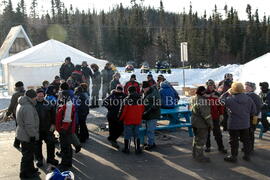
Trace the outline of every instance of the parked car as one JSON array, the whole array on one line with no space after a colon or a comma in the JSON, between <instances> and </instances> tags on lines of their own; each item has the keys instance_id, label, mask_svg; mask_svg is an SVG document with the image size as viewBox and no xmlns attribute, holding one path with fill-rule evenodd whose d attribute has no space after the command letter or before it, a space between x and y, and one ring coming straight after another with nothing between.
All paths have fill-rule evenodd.
<instances>
[{"instance_id":1,"label":"parked car","mask_svg":"<svg viewBox=\"0 0 270 180\"><path fill-rule=\"evenodd\" d=\"M171 74L171 69L169 63L166 61L157 61L156 64L156 73L163 73L161 74L166 73Z\"/></svg>"},{"instance_id":2,"label":"parked car","mask_svg":"<svg viewBox=\"0 0 270 180\"><path fill-rule=\"evenodd\" d=\"M132 61L128 61L130 62L127 62L125 69L125 72L132 73L130 72L134 72L134 64L136 64Z\"/></svg>"},{"instance_id":3,"label":"parked car","mask_svg":"<svg viewBox=\"0 0 270 180\"><path fill-rule=\"evenodd\" d=\"M144 62L141 67L141 73L149 73L150 71L150 67L148 62Z\"/></svg>"}]
</instances>

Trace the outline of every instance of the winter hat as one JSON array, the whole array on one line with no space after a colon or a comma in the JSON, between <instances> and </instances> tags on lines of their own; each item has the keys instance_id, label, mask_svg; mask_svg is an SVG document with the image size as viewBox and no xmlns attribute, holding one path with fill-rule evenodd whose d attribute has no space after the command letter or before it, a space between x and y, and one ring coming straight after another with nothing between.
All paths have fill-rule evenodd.
<instances>
[{"instance_id":1,"label":"winter hat","mask_svg":"<svg viewBox=\"0 0 270 180\"><path fill-rule=\"evenodd\" d=\"M207 89L203 86L199 86L196 91L196 94L202 96L206 90Z\"/></svg>"},{"instance_id":2,"label":"winter hat","mask_svg":"<svg viewBox=\"0 0 270 180\"><path fill-rule=\"evenodd\" d=\"M206 83L207 86L215 86L215 82L211 79L209 79Z\"/></svg>"},{"instance_id":3,"label":"winter hat","mask_svg":"<svg viewBox=\"0 0 270 180\"><path fill-rule=\"evenodd\" d=\"M62 79L58 76L55 76L54 80L60 80Z\"/></svg>"},{"instance_id":4,"label":"winter hat","mask_svg":"<svg viewBox=\"0 0 270 180\"><path fill-rule=\"evenodd\" d=\"M25 86L24 85L22 81L19 81L15 83L15 87L17 88Z\"/></svg>"},{"instance_id":5,"label":"winter hat","mask_svg":"<svg viewBox=\"0 0 270 180\"><path fill-rule=\"evenodd\" d=\"M36 94L35 90L31 89L29 91L28 89L25 93L25 96L32 98L35 98L37 96L37 92Z\"/></svg>"},{"instance_id":6,"label":"winter hat","mask_svg":"<svg viewBox=\"0 0 270 180\"><path fill-rule=\"evenodd\" d=\"M67 61L71 62L71 58L70 57L66 57L65 60L66 61Z\"/></svg>"},{"instance_id":7,"label":"winter hat","mask_svg":"<svg viewBox=\"0 0 270 180\"><path fill-rule=\"evenodd\" d=\"M244 93L245 92L243 84L239 82L233 82L230 89L229 90L230 95L231 94L235 94Z\"/></svg>"},{"instance_id":8,"label":"winter hat","mask_svg":"<svg viewBox=\"0 0 270 180\"><path fill-rule=\"evenodd\" d=\"M245 85L248 86L253 89L254 92L256 89L256 84L252 82L245 82Z\"/></svg>"},{"instance_id":9,"label":"winter hat","mask_svg":"<svg viewBox=\"0 0 270 180\"><path fill-rule=\"evenodd\" d=\"M153 75L152 74L148 74L147 77L149 77L153 78Z\"/></svg>"},{"instance_id":10,"label":"winter hat","mask_svg":"<svg viewBox=\"0 0 270 180\"><path fill-rule=\"evenodd\" d=\"M157 80L159 81L163 80L162 81L166 80L164 76L162 75L158 75L158 76Z\"/></svg>"},{"instance_id":11,"label":"winter hat","mask_svg":"<svg viewBox=\"0 0 270 180\"><path fill-rule=\"evenodd\" d=\"M142 88L146 88L150 87L149 82L147 81L143 81L142 84Z\"/></svg>"},{"instance_id":12,"label":"winter hat","mask_svg":"<svg viewBox=\"0 0 270 180\"><path fill-rule=\"evenodd\" d=\"M262 82L259 84L261 88L268 89L269 87L269 86L268 82Z\"/></svg>"},{"instance_id":13,"label":"winter hat","mask_svg":"<svg viewBox=\"0 0 270 180\"><path fill-rule=\"evenodd\" d=\"M136 93L136 87L134 86L130 86L128 89L128 91L130 94L135 93Z\"/></svg>"},{"instance_id":14,"label":"winter hat","mask_svg":"<svg viewBox=\"0 0 270 180\"><path fill-rule=\"evenodd\" d=\"M123 88L121 84L119 84L116 86L116 90L123 91Z\"/></svg>"},{"instance_id":15,"label":"winter hat","mask_svg":"<svg viewBox=\"0 0 270 180\"><path fill-rule=\"evenodd\" d=\"M82 65L84 65L88 66L87 61L84 61L83 60Z\"/></svg>"},{"instance_id":16,"label":"winter hat","mask_svg":"<svg viewBox=\"0 0 270 180\"><path fill-rule=\"evenodd\" d=\"M233 75L231 73L227 73L224 75L224 79L233 79Z\"/></svg>"},{"instance_id":17,"label":"winter hat","mask_svg":"<svg viewBox=\"0 0 270 180\"><path fill-rule=\"evenodd\" d=\"M134 74L132 74L130 78L130 79L134 78L136 81L136 75Z\"/></svg>"},{"instance_id":18,"label":"winter hat","mask_svg":"<svg viewBox=\"0 0 270 180\"><path fill-rule=\"evenodd\" d=\"M44 90L41 88L40 88L36 89L36 91L37 95L38 93L42 93L45 94Z\"/></svg>"},{"instance_id":19,"label":"winter hat","mask_svg":"<svg viewBox=\"0 0 270 180\"><path fill-rule=\"evenodd\" d=\"M42 82L42 84L43 86L51 84L48 82L50 81L45 80Z\"/></svg>"}]
</instances>

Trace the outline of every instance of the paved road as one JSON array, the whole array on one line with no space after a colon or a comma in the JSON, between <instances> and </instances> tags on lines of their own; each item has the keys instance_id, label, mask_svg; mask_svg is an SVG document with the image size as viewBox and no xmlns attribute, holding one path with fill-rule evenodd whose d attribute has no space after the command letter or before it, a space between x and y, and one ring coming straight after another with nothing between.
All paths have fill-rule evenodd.
<instances>
[{"instance_id":1,"label":"paved road","mask_svg":"<svg viewBox=\"0 0 270 180\"><path fill-rule=\"evenodd\" d=\"M256 139L256 151L252 158L252 162L246 162L241 159L242 153L239 154L239 162L236 164L230 164L223 161L223 155L218 153L215 146L209 154L212 162L207 164L196 163L191 157L191 144L192 140L186 131L171 132L163 131L158 133L157 140L158 146L155 151L149 152L145 152L139 156L132 153L128 155L123 154L110 146L106 140L107 132L100 131L98 132L91 132L91 138L84 146L82 151L78 154L74 155L72 170L75 174L76 179L95 179L99 180L108 179L112 180L137 179L147 180L160 179L174 179L191 180L195 179L200 180L247 180L251 179L270 180L270 135L267 133L263 140ZM0 133L0 163L1 161L0 176L0 180L13 180L18 179L19 169L21 154L16 150L12 146L14 135L14 131L9 132L4 132ZM40 179L45 179L46 167L41 170ZM227 135L225 135L226 141L227 143ZM212 144L216 145L212 139Z\"/></svg>"}]
</instances>

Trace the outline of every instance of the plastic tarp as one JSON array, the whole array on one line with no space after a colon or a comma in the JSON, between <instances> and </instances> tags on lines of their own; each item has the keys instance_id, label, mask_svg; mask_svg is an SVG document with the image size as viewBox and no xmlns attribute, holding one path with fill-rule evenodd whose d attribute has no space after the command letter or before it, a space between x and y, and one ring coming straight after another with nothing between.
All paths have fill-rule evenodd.
<instances>
[{"instance_id":1,"label":"plastic tarp","mask_svg":"<svg viewBox=\"0 0 270 180\"><path fill-rule=\"evenodd\" d=\"M21 52L17 54L2 60L4 75L4 82L8 84L9 93L12 93L15 82L20 81L24 81L25 87L32 86L41 86L42 81L47 80L51 82L57 74L59 76L59 70L61 65L64 61L66 57L70 57L72 62L74 65L83 63L81 61L87 61L89 65L93 63L97 64L100 68L100 69L104 67L107 61L97 59L85 53L65 44L55 40L49 40L40 44Z\"/></svg>"}]
</instances>

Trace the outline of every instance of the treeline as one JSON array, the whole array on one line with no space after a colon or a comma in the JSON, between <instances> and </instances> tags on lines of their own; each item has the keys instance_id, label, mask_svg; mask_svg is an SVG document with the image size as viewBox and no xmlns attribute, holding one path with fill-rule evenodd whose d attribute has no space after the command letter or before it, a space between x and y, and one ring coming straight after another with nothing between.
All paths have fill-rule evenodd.
<instances>
[{"instance_id":1,"label":"treeline","mask_svg":"<svg viewBox=\"0 0 270 180\"><path fill-rule=\"evenodd\" d=\"M225 16L223 18L215 5L212 15L207 16L205 11L203 16L199 17L197 12L192 10L192 4L187 12L177 13L164 12L163 2L161 0L159 9L143 6L143 1L131 0L131 8L124 8L121 3L116 7L108 12L102 11L98 13L95 9L89 9L86 11L74 9L72 5L66 7L63 0L51 0L51 9L47 10L42 13L38 11L39 0L32 0L30 6L30 13L26 9L25 1L21 0L17 5L13 5L11 0L1 2L4 8L2 14L0 14L0 42L2 43L11 27L19 24L23 25L33 43L37 44L49 39L53 38L64 42L98 58L110 60L117 65L123 66L128 61L135 61L138 65L145 61L153 65L156 60L166 60L175 67L181 65L180 58L180 42L188 42L189 47L189 64L195 67L215 67L230 63L243 64L269 51L270 49L270 18L265 15L260 19L257 8L252 14L252 7L247 4L246 11L248 19L244 21L239 19L237 11L232 7L224 7Z\"/></svg>"}]
</instances>

